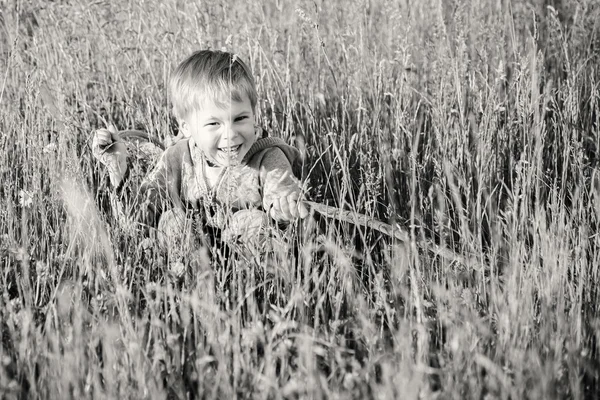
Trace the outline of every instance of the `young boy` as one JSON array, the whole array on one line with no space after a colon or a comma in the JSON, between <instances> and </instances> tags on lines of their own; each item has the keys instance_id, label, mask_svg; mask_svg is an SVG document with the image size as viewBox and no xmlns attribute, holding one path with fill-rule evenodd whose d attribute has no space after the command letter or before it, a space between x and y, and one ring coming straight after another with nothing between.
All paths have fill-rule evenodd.
<instances>
[{"instance_id":1,"label":"young boy","mask_svg":"<svg viewBox=\"0 0 600 400\"><path fill-rule=\"evenodd\" d=\"M150 228L156 228L161 238L160 243L169 250L175 247L183 250L183 244L192 234L191 219L200 216L202 225L220 229L225 240L238 240L250 246L256 245L263 229L271 221L284 222L306 217L308 212L302 201L300 187L292 172L292 165L300 153L277 138L257 138L261 130L256 128L254 115L257 99L255 84L249 68L235 55L222 51L203 50L193 54L181 63L174 72L170 84L174 114L185 138L165 150L152 170L137 189L123 190L127 185L127 149L115 131L99 130L95 132L92 146L94 156L108 168L113 189L125 217Z\"/></svg>"}]
</instances>

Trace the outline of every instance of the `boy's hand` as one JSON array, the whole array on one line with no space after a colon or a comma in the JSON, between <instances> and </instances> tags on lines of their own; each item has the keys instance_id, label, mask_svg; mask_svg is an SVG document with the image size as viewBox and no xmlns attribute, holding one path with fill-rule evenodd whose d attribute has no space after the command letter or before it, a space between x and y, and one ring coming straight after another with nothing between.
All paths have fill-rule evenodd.
<instances>
[{"instance_id":1,"label":"boy's hand","mask_svg":"<svg viewBox=\"0 0 600 400\"><path fill-rule=\"evenodd\" d=\"M270 211L270 216L277 221L290 221L297 218L303 219L309 214L308 210L304 204L298 191L295 191L274 199Z\"/></svg>"},{"instance_id":2,"label":"boy's hand","mask_svg":"<svg viewBox=\"0 0 600 400\"><path fill-rule=\"evenodd\" d=\"M92 152L94 157L107 167L112 185L116 188L121 182L127 169L127 158L128 154L126 145L121 140L118 133L114 127L110 125L109 129L98 129L94 133L92 144Z\"/></svg>"}]
</instances>

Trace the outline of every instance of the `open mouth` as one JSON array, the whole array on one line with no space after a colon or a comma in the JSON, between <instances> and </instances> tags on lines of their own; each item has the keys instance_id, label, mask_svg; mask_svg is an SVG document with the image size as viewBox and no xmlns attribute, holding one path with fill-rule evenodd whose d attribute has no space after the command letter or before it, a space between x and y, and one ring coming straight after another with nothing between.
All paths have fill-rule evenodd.
<instances>
[{"instance_id":1,"label":"open mouth","mask_svg":"<svg viewBox=\"0 0 600 400\"><path fill-rule=\"evenodd\" d=\"M240 149L241 145L242 144L234 146L226 147L222 147L218 149L221 151L227 153L234 153L238 151Z\"/></svg>"},{"instance_id":2,"label":"open mouth","mask_svg":"<svg viewBox=\"0 0 600 400\"><path fill-rule=\"evenodd\" d=\"M224 155L228 157L235 158L237 157L241 148L241 144L235 146L221 147L217 149Z\"/></svg>"}]
</instances>

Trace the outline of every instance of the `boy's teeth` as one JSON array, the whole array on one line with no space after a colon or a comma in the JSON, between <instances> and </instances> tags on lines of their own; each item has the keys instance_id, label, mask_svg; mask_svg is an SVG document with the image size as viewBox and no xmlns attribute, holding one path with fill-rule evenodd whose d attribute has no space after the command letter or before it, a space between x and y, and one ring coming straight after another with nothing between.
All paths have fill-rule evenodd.
<instances>
[{"instance_id":1,"label":"boy's teeth","mask_svg":"<svg viewBox=\"0 0 600 400\"><path fill-rule=\"evenodd\" d=\"M238 146L228 147L221 148L220 150L224 152L233 152L238 150L240 146L239 144Z\"/></svg>"}]
</instances>

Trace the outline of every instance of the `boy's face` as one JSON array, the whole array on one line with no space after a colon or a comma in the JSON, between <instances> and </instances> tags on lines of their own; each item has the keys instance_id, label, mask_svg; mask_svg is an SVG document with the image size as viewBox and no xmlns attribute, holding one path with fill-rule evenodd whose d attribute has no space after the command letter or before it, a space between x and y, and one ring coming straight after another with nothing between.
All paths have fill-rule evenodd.
<instances>
[{"instance_id":1,"label":"boy's face","mask_svg":"<svg viewBox=\"0 0 600 400\"><path fill-rule=\"evenodd\" d=\"M185 136L193 138L196 144L204 153L208 160L219 166L224 167L238 164L243 158L256 140L253 109L247 95L243 93L241 102L232 100L224 102L225 106L212 100L206 100L201 108L191 113L182 121L181 126Z\"/></svg>"}]
</instances>

